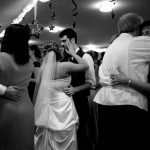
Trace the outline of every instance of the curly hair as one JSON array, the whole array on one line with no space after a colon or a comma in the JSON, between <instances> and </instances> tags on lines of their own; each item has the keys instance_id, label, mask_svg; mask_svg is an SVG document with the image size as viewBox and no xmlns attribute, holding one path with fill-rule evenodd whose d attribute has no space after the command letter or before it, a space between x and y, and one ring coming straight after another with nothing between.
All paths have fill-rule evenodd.
<instances>
[{"instance_id":1,"label":"curly hair","mask_svg":"<svg viewBox=\"0 0 150 150\"><path fill-rule=\"evenodd\" d=\"M30 38L30 29L28 25L16 24L11 24L6 28L4 36L2 40L1 51L4 52L8 53L14 56L15 62L18 64L22 65L28 63L30 58L29 53L29 47L28 42Z\"/></svg>"},{"instance_id":2,"label":"curly hair","mask_svg":"<svg viewBox=\"0 0 150 150\"><path fill-rule=\"evenodd\" d=\"M118 27L119 33L124 33L133 32L138 29L140 24L143 22L143 18L139 15L135 13L126 13L128 14L123 14L125 15L121 16L118 22Z\"/></svg>"},{"instance_id":3,"label":"curly hair","mask_svg":"<svg viewBox=\"0 0 150 150\"><path fill-rule=\"evenodd\" d=\"M48 43L44 45L44 49L43 52L45 56L48 52L54 51L56 55L56 59L57 61L61 59L62 57L60 52L59 45L55 42L53 41L49 41Z\"/></svg>"}]
</instances>

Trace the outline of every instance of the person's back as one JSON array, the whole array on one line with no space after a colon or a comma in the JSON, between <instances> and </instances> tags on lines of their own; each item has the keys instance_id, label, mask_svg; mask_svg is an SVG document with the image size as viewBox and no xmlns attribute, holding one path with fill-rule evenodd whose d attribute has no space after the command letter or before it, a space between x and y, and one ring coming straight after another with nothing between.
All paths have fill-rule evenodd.
<instances>
[{"instance_id":1,"label":"person's back","mask_svg":"<svg viewBox=\"0 0 150 150\"><path fill-rule=\"evenodd\" d=\"M133 147L131 148L136 148L136 142L139 143L139 147L142 146L145 138L139 138L141 137L145 137L145 128L142 127L143 124L146 123L146 118L147 102L145 97L140 93L128 87L128 85L124 86L120 85L112 86L111 81L110 75L116 75L122 72L127 76L139 80L138 75L131 64L129 57L129 52L130 44L132 41L134 36L138 36L137 31L138 27L142 22L142 18L138 15L133 13L129 13L122 16L119 20L118 25L120 34L112 43L108 48L104 56L103 61L101 65L99 70L100 80L102 84L102 88L98 92L94 99L94 101L98 103L99 107L99 132L100 136L99 143L100 141L99 147L105 147L112 145L115 149L119 149L119 146L124 145L128 148ZM107 146L107 142L112 144L108 145ZM130 122L130 125L127 123ZM118 141L117 143L114 141Z\"/></svg>"},{"instance_id":2,"label":"person's back","mask_svg":"<svg viewBox=\"0 0 150 150\"><path fill-rule=\"evenodd\" d=\"M18 101L14 101L11 99L7 98L3 96L0 97L0 108L1 106L0 113L0 148L1 150L5 149L18 150L18 149L23 150L33 150L34 148L34 117L33 106L30 100L27 89L33 69L33 64L29 61L28 56L28 49L26 49L26 53L28 57L22 56L26 58L24 63L23 61L22 63L23 58L22 60L18 59L16 55L18 55L15 51L17 48L12 51L13 54L10 54L10 48L7 49L5 46L5 42L6 42L8 37L5 37L3 42L2 45L2 51L4 51L0 53L0 83L1 83L6 86L12 86L10 85L18 86L19 88L20 97ZM12 29L12 30L16 29L18 32L17 36L24 29L24 25L13 25L9 27L8 26L8 30ZM22 47L22 53L24 53L25 48L24 50ZM6 34L8 34L9 31L6 31ZM29 33L24 33L27 34ZM23 38L22 41L24 40Z\"/></svg>"},{"instance_id":3,"label":"person's back","mask_svg":"<svg viewBox=\"0 0 150 150\"><path fill-rule=\"evenodd\" d=\"M22 65L20 65L16 64L14 60L11 56L6 53L1 52L0 57L1 57L0 62L1 60L1 68L2 70L1 75L0 82L7 86L13 85L18 86L19 86L19 89L22 94L24 94L22 93L28 94L27 91L27 87L29 83L31 74L32 74L33 69L33 65L31 61L26 64ZM22 100L23 99L26 97L22 96Z\"/></svg>"},{"instance_id":4,"label":"person's back","mask_svg":"<svg viewBox=\"0 0 150 150\"><path fill-rule=\"evenodd\" d=\"M124 71L128 72L128 66L123 62L126 62L127 50L129 49L127 49L131 40L132 40L133 36L129 34L123 33L107 48L107 52L105 54L103 59L103 63L100 65L99 70L100 81L102 85L110 85L110 75L113 74L117 74L119 73L117 69L119 68L124 69Z\"/></svg>"},{"instance_id":5,"label":"person's back","mask_svg":"<svg viewBox=\"0 0 150 150\"><path fill-rule=\"evenodd\" d=\"M148 62L150 62L150 37L148 36L137 36L139 37L134 37L130 44L129 49L128 56L129 54L129 60L139 78L140 81L147 82L147 77L149 69L148 68Z\"/></svg>"}]
</instances>

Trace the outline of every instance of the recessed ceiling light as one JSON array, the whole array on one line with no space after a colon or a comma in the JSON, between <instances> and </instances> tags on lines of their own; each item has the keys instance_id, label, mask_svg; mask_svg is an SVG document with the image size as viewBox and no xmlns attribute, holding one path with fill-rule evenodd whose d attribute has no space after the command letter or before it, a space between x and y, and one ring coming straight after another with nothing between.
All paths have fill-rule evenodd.
<instances>
[{"instance_id":1,"label":"recessed ceiling light","mask_svg":"<svg viewBox=\"0 0 150 150\"><path fill-rule=\"evenodd\" d=\"M103 1L105 2L101 2L99 6L99 10L102 12L108 12L113 11L111 10L115 7L116 3L115 1Z\"/></svg>"},{"instance_id":2,"label":"recessed ceiling light","mask_svg":"<svg viewBox=\"0 0 150 150\"><path fill-rule=\"evenodd\" d=\"M44 3L45 2L51 1L49 0L39 0L39 1Z\"/></svg>"},{"instance_id":3,"label":"recessed ceiling light","mask_svg":"<svg viewBox=\"0 0 150 150\"><path fill-rule=\"evenodd\" d=\"M98 52L102 51L101 50L101 45L89 44L85 45L82 46L84 51L86 52L87 51L92 50Z\"/></svg>"},{"instance_id":4,"label":"recessed ceiling light","mask_svg":"<svg viewBox=\"0 0 150 150\"><path fill-rule=\"evenodd\" d=\"M102 2L102 0L99 2L91 2L89 6L89 8L96 9L102 12L108 12L112 11L112 9L120 7L121 5L125 5L121 2L116 1L118 0L103 0Z\"/></svg>"},{"instance_id":5,"label":"recessed ceiling light","mask_svg":"<svg viewBox=\"0 0 150 150\"><path fill-rule=\"evenodd\" d=\"M55 26L54 24L54 27L51 31L49 27L47 27L43 28L47 31L51 32L52 33L56 33L61 31L65 29L66 28L59 26Z\"/></svg>"}]
</instances>

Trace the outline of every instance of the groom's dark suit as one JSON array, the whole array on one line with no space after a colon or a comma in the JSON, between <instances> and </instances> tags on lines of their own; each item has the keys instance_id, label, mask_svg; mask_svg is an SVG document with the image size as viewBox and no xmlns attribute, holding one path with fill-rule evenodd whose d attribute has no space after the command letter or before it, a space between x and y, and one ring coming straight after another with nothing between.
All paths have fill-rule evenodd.
<instances>
[{"instance_id":1,"label":"groom's dark suit","mask_svg":"<svg viewBox=\"0 0 150 150\"><path fill-rule=\"evenodd\" d=\"M73 98L77 112L79 116L79 127L77 131L77 137L78 141L79 149L80 150L86 142L87 136L86 138L86 133L87 123L89 115L89 111L88 108L89 110L88 101L88 97L90 93L90 89L85 89L87 90L80 91L74 94L73 97ZM76 72L71 74L72 78L71 85L74 87L80 86L84 84L85 84L86 79L85 76L85 71L81 71L83 72ZM77 53L80 57L84 57L82 56L86 53L84 52L83 51L81 47ZM71 60L71 59L69 60L75 63L77 63L77 61L75 59Z\"/></svg>"}]
</instances>

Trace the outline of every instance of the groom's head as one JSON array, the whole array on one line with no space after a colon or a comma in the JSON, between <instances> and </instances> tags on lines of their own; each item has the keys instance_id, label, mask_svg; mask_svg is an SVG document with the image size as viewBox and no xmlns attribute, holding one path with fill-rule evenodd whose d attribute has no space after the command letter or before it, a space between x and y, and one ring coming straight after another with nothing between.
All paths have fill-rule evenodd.
<instances>
[{"instance_id":1,"label":"groom's head","mask_svg":"<svg viewBox=\"0 0 150 150\"><path fill-rule=\"evenodd\" d=\"M60 32L59 36L61 44L61 46L66 46L66 45L69 41L72 45L73 44L77 43L77 35L75 31L71 28L68 28L64 29L64 30Z\"/></svg>"}]
</instances>

